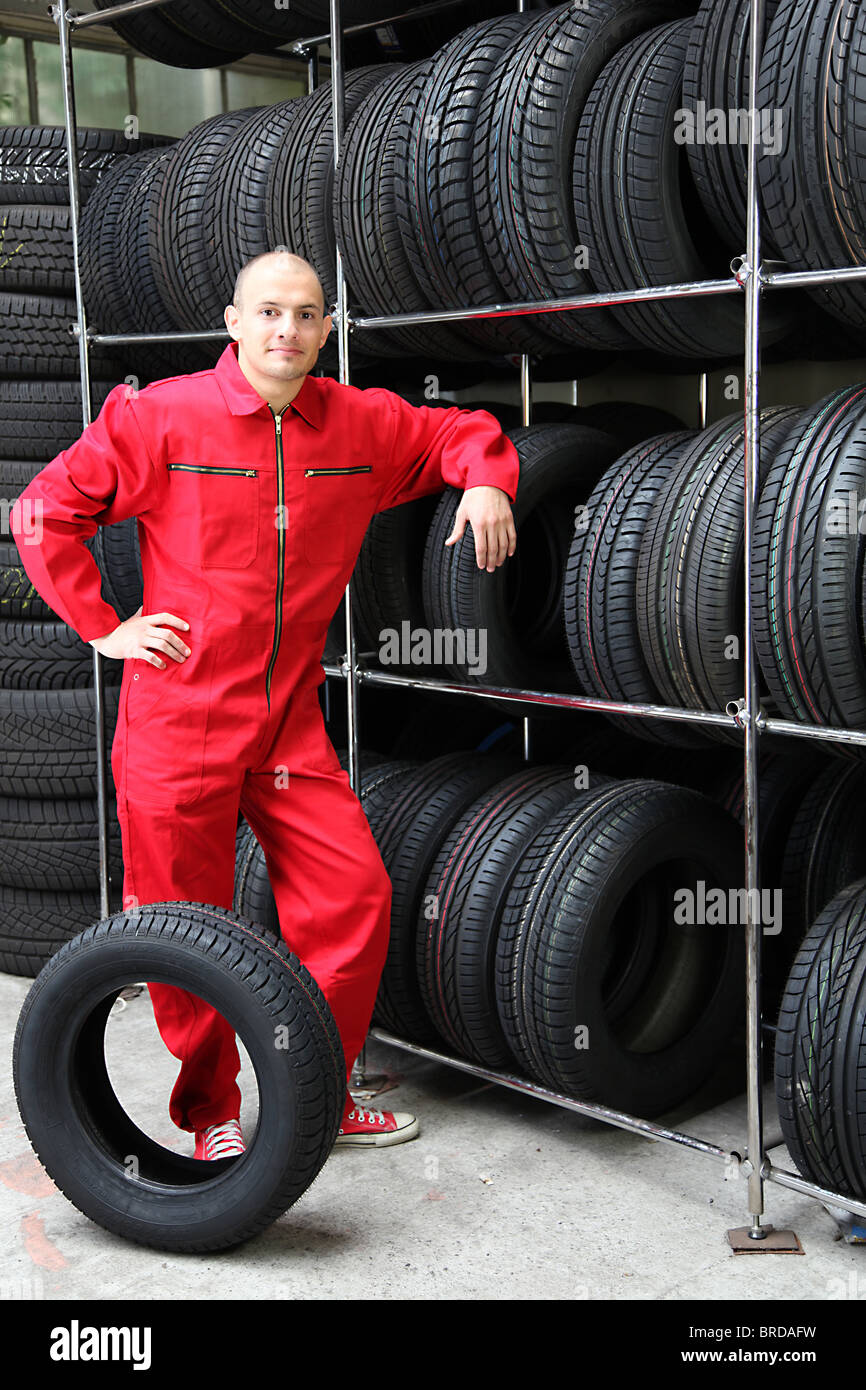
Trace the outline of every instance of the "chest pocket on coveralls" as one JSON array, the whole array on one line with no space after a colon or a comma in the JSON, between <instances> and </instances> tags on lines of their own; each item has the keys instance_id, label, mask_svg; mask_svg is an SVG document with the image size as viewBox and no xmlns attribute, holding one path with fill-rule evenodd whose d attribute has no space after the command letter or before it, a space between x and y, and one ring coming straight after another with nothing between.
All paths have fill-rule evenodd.
<instances>
[{"instance_id":1,"label":"chest pocket on coveralls","mask_svg":"<svg viewBox=\"0 0 866 1390\"><path fill-rule=\"evenodd\" d=\"M197 799L201 793L215 648L199 645L200 639L190 639L188 632L179 633L192 649L192 655L179 665L162 652L157 653L167 664L162 671L144 659L129 659L128 686L123 708L124 765L122 792L131 800L167 806L189 804Z\"/></svg>"},{"instance_id":2,"label":"chest pocket on coveralls","mask_svg":"<svg viewBox=\"0 0 866 1390\"><path fill-rule=\"evenodd\" d=\"M170 475L169 504L174 521L172 548L178 560L205 568L245 568L252 564L258 552L260 500L258 470L241 466L169 463L167 467Z\"/></svg>"},{"instance_id":3,"label":"chest pocket on coveralls","mask_svg":"<svg viewBox=\"0 0 866 1390\"><path fill-rule=\"evenodd\" d=\"M351 467L314 467L303 470L303 527L305 556L310 563L323 565L344 561L357 555L373 512L380 481L372 477L372 465L356 465Z\"/></svg>"}]
</instances>

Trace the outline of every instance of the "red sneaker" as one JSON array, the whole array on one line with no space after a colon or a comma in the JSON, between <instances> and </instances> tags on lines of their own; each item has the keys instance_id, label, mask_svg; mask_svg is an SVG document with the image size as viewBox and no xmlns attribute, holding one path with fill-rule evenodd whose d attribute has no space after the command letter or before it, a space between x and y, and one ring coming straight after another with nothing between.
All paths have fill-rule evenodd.
<instances>
[{"instance_id":1,"label":"red sneaker","mask_svg":"<svg viewBox=\"0 0 866 1390\"><path fill-rule=\"evenodd\" d=\"M383 1112L378 1109L357 1105L350 1095L347 1100L338 1136L334 1146L383 1146L396 1144L415 1138L419 1133L419 1124L414 1116L405 1112Z\"/></svg>"},{"instance_id":2,"label":"red sneaker","mask_svg":"<svg viewBox=\"0 0 866 1390\"><path fill-rule=\"evenodd\" d=\"M201 1160L214 1160L239 1155L245 1152L245 1145L239 1121L234 1119L223 1123L210 1126L201 1132L196 1132L194 1158Z\"/></svg>"}]
</instances>

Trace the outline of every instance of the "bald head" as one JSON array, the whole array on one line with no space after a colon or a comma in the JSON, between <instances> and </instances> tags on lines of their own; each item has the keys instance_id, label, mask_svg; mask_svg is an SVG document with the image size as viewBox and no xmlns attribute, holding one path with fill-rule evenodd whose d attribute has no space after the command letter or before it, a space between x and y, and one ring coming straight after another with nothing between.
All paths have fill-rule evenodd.
<instances>
[{"instance_id":1,"label":"bald head","mask_svg":"<svg viewBox=\"0 0 866 1390\"><path fill-rule=\"evenodd\" d=\"M325 313L324 291L316 271L308 261L282 246L272 251L264 253L252 258L243 265L237 276L234 288L233 303L238 312L242 310L243 304L244 287L250 273L254 268L271 269L299 277L306 276L314 283L323 317Z\"/></svg>"}]
</instances>

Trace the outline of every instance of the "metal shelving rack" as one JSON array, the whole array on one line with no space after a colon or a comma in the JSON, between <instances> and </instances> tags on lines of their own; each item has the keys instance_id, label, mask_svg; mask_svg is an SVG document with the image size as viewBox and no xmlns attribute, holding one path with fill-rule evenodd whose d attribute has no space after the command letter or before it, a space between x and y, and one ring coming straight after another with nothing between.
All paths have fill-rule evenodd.
<instances>
[{"instance_id":1,"label":"metal shelving rack","mask_svg":"<svg viewBox=\"0 0 866 1390\"><path fill-rule=\"evenodd\" d=\"M338 666L323 664L326 674L346 681L350 783L360 793L358 697L360 685L408 687L524 703L524 759L530 756L529 712L539 705L735 728L744 735L744 838L745 888L758 890L757 738L761 732L866 745L866 731L802 725L766 716L759 703L751 608L751 533L757 492L760 293L767 288L819 287L824 283L866 278L866 265L827 270L768 273L761 264L755 123L748 152L746 253L731 262L732 277L601 294L410 314L358 317L351 314L341 252L337 248L337 302L335 315L341 384L349 384L349 330L478 319L727 293L745 294L744 413L745 435L745 688L743 698L729 704L724 714L649 704L631 704L529 689L515 689L391 675L358 665L350 584L345 593L346 659ZM772 1230L763 1224L765 1182L771 1182L860 1217L866 1217L866 1203L825 1189L773 1164L766 1155L763 1129L760 973L761 931L753 916L754 892L746 893L747 1131L743 1152L725 1150L700 1138L596 1104L578 1101L513 1074L491 1070L372 1028L369 1035L417 1055L630 1131L732 1163L748 1181L749 1226L740 1247L757 1248ZM73 330L78 336L84 427L91 423L89 349L94 342L117 345L150 341L190 341L226 338L225 330L167 334L97 334L88 330L79 267L80 203L71 38L75 30L171 3L167 0L132 0L86 16L69 10L67 0L60 0L49 8L59 32L63 78L77 318ZM318 52L324 44L330 47L336 164L339 160L345 126L341 0L330 0L330 32L296 42L291 49L306 60L310 91L318 81ZM109 916L107 797L102 659L94 650L101 908ZM749 91L756 92L764 14L763 0L750 0ZM529 357L521 358L522 423L531 423ZM439 0L415 10L396 12L390 19L412 18L453 6L458 0ZM365 1049L359 1058L353 1082L365 1084ZM701 376L701 417L704 424L706 373ZM380 20L346 30L356 32L390 21ZM519 12L533 7L524 0L515 0Z\"/></svg>"}]
</instances>

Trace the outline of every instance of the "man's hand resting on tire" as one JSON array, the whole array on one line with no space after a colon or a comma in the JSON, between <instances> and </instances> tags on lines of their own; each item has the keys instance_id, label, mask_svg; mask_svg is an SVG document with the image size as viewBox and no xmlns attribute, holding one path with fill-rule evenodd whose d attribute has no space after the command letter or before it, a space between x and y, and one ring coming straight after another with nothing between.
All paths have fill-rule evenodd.
<instances>
[{"instance_id":1,"label":"man's hand resting on tire","mask_svg":"<svg viewBox=\"0 0 866 1390\"><path fill-rule=\"evenodd\" d=\"M89 640L91 645L104 656L118 660L137 658L146 660L160 669L165 669L167 663L156 655L156 651L164 652L178 663L182 663L191 653L180 636L171 631L171 625L189 631L189 624L175 615L164 612L143 616L141 606L134 615L119 625L114 631L103 637Z\"/></svg>"}]
</instances>

